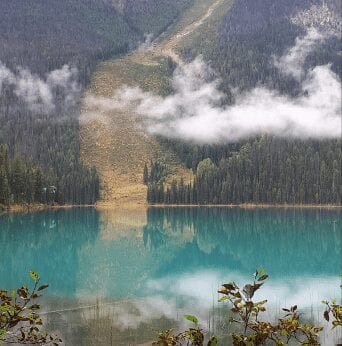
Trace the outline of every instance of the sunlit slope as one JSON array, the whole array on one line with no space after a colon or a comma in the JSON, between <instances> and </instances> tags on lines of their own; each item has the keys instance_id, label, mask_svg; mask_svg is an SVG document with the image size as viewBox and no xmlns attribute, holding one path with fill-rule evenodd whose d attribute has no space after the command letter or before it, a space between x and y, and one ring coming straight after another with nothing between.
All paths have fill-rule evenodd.
<instances>
[{"instance_id":1,"label":"sunlit slope","mask_svg":"<svg viewBox=\"0 0 342 346\"><path fill-rule=\"evenodd\" d=\"M83 162L90 166L96 166L101 179L101 203L113 205L145 205L147 188L143 183L143 170L145 163L158 159L163 160L170 168L170 181L173 177L184 178L187 182L192 176L191 171L183 167L174 154L165 147L161 147L156 139L144 132L141 120L136 117L129 109L120 111L107 111L99 110L90 112L84 103L81 120L81 154ZM147 50L138 50L121 58L102 63L94 75L88 92L99 97L111 97L117 89L126 85L131 86L139 86L145 90L166 95L170 90L169 80L172 72L171 61L177 64L181 63L181 58L176 52L181 50L184 39L189 40L205 24L215 25L217 14L222 12L224 6L227 10L231 0L198 0L168 32L161 36L160 40Z\"/></svg>"}]
</instances>

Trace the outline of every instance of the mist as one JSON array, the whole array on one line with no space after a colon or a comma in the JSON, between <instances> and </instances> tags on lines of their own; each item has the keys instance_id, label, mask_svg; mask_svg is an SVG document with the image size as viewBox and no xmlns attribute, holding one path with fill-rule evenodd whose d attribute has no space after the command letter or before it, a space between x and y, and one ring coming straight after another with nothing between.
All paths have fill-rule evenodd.
<instances>
[{"instance_id":1,"label":"mist","mask_svg":"<svg viewBox=\"0 0 342 346\"><path fill-rule=\"evenodd\" d=\"M270 62L285 75L289 75L301 82L301 91L298 97L290 97L261 85L247 92L234 91L235 101L234 105L224 105L225 96L220 90L220 79L213 77L214 73L200 56L190 63L182 64L175 70L172 80L173 94L163 97L149 92L145 92L139 88L125 87L117 90L112 98L98 98L90 95L86 98L85 102L90 112L104 112L125 109L142 117L143 121L143 129L150 134L200 143L217 143L232 142L266 133L280 137L307 139L340 138L341 134L341 82L339 78L332 70L330 65L316 66L308 71L304 69L305 58L323 42L327 36L312 28L302 37L297 38L295 45L287 50L283 56L270 58Z\"/></svg>"},{"instance_id":2,"label":"mist","mask_svg":"<svg viewBox=\"0 0 342 346\"><path fill-rule=\"evenodd\" d=\"M65 64L61 69L54 70L47 74L44 80L27 69L20 67L13 71L0 62L0 94L4 88L9 87L20 101L24 102L28 109L35 112L49 113L55 110L57 105L67 108L74 106L80 95L81 89L77 81L78 70Z\"/></svg>"}]
</instances>

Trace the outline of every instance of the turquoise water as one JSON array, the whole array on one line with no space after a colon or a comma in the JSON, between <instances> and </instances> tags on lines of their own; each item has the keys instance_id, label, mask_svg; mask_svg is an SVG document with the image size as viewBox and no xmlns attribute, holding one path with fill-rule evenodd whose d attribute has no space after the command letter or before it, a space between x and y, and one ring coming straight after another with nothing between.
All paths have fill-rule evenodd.
<instances>
[{"instance_id":1,"label":"turquoise water","mask_svg":"<svg viewBox=\"0 0 342 346\"><path fill-rule=\"evenodd\" d=\"M50 285L45 297L46 321L50 329L59 330L67 345L134 345L148 343L158 329L183 324L182 313L196 313L202 321L205 328L215 330L221 317L218 304L216 290L221 283L234 280L242 284L248 282L256 268L263 267L270 275L270 280L258 295L269 298L270 318L282 307L298 304L308 318L321 322L320 300L325 299L340 298L339 277L341 271L342 241L341 231L342 215L341 210L299 209L256 209L250 210L234 208L153 208L146 210L97 211L90 208L82 208L0 216L0 288L12 288L28 282L27 272L32 269L38 271L44 282ZM331 344L341 336L336 333L331 336L324 336L323 344Z\"/></svg>"}]
</instances>

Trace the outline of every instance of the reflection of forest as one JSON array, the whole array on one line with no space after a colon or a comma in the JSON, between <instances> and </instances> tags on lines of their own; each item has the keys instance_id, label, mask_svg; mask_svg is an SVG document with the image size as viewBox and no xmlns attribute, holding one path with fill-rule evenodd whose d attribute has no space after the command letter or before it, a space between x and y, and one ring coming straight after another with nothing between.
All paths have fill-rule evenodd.
<instances>
[{"instance_id":1,"label":"reflection of forest","mask_svg":"<svg viewBox=\"0 0 342 346\"><path fill-rule=\"evenodd\" d=\"M255 266L264 266L273 275L288 276L306 274L310 275L329 274L338 274L340 267L341 245L341 212L337 210L303 209L255 209L217 208L150 208L148 212L148 223L144 229L144 242L155 248L167 243L176 236L182 242L183 236L188 239L187 247L180 247L172 262L161 264L161 272L172 269L183 271L200 266L213 266L229 268L247 273L255 269ZM188 237L189 229L194 236L190 243Z\"/></svg>"},{"instance_id":2,"label":"reflection of forest","mask_svg":"<svg viewBox=\"0 0 342 346\"><path fill-rule=\"evenodd\" d=\"M37 270L45 283L50 283L49 293L68 294L74 295L76 289L75 282L76 278L75 274L79 268L79 249L87 243L93 243L98 236L99 222L98 212L91 208L75 208L66 210L55 210L24 214L5 215L0 217L0 250L2 262L0 269L0 288L14 288L21 284L28 283L28 270Z\"/></svg>"}]
</instances>

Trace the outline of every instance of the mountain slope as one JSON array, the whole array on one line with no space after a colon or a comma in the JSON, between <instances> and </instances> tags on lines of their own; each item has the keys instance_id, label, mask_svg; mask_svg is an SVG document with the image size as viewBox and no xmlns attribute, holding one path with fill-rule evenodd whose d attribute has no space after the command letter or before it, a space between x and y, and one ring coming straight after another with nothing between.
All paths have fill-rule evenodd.
<instances>
[{"instance_id":1,"label":"mountain slope","mask_svg":"<svg viewBox=\"0 0 342 346\"><path fill-rule=\"evenodd\" d=\"M42 168L45 186L56 185L58 193L57 201L61 203L84 204L93 203L97 198L97 194L90 191L98 191L98 178L95 172L80 162L79 138L79 103L80 91L85 88L98 62L127 52L143 42L147 33L153 37L170 25L192 0L161 1L149 0L140 1L136 7L131 0L62 0L58 1L46 0L2 0L0 4L0 143L8 145L10 157L23 156L23 160L32 160ZM59 84L67 74L72 78L72 90L61 90L60 85L50 91L49 76L59 77ZM48 110L36 107L34 103L41 103L42 92L56 103ZM25 85L25 100L18 96L18 89ZM72 101L72 107L64 107L67 101ZM84 196L91 194L90 198Z\"/></svg>"},{"instance_id":2,"label":"mountain slope","mask_svg":"<svg viewBox=\"0 0 342 346\"><path fill-rule=\"evenodd\" d=\"M82 116L84 123L81 130L81 153L83 161L89 166L95 166L99 173L102 184L102 201L113 204L145 204L147 188L143 183L143 173L144 165L152 160L161 160L168 168L168 182L174 177L178 179L182 178L186 181L191 181L192 172L184 167L171 149L162 146L156 138L148 135L141 130L140 121L129 109L125 111L112 111L101 115L100 119L90 119L94 109L88 109L85 101ZM169 78L172 73L173 64L183 63L177 51L183 39L189 36L199 27L223 4L230 4L230 1L219 0L207 1L199 0L184 14L183 18L148 49L140 50L119 59L103 63L93 77L89 92L98 97L111 97L115 90L125 85L139 86L146 90L161 94L169 93ZM95 109L98 118L99 111Z\"/></svg>"}]
</instances>

